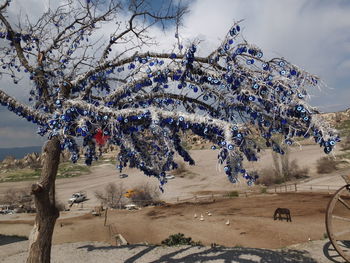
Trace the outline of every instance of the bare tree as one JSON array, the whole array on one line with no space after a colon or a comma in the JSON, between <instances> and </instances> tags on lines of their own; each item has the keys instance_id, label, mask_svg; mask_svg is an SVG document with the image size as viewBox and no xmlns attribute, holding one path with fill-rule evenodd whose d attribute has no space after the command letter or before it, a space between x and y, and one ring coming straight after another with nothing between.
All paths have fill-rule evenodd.
<instances>
[{"instance_id":1,"label":"bare tree","mask_svg":"<svg viewBox=\"0 0 350 263\"><path fill-rule=\"evenodd\" d=\"M174 156L176 151L189 165L195 162L182 146L180 133L191 130L195 134L213 143L213 148L219 148L218 158L231 182L236 182L240 173L251 185L257 177L249 175L242 165L243 158L255 162L260 149L256 141L257 134L276 152L283 154L280 144L272 139L272 135L278 133L284 136L284 143L291 144L294 137L314 137L328 154L339 139L336 132L314 116L318 111L306 102L307 88L318 87L322 84L320 80L282 58L264 59L262 50L246 41L240 34L240 23L234 23L220 45L206 56L197 56L198 41L184 47L180 35L179 27L186 8L168 3L155 12L145 0L122 1L110 0L66 0L47 10L37 19L26 17L15 23L8 15L11 0L0 0L0 48L1 74L12 79L16 85L24 75L28 76L32 88L29 94L29 103L25 104L0 90L0 103L16 114L39 126L39 134L46 135L49 139L43 150L46 156L40 181L31 188L38 211L30 244L30 252L27 262L49 262L53 228L58 215L54 200L55 182L61 149L68 149L71 153L71 161L76 162L80 156L76 137L82 138L86 165L96 159L96 144L107 138L110 143L119 146L118 167L121 171L125 166L136 167L149 176L157 176L163 189L166 171L175 168ZM157 42L149 35L149 28L158 23L165 27L170 20L176 24L175 43L166 53L143 51ZM121 14L130 16L126 22L120 20ZM106 42L106 28L110 33Z\"/></svg>"},{"instance_id":2,"label":"bare tree","mask_svg":"<svg viewBox=\"0 0 350 263\"><path fill-rule=\"evenodd\" d=\"M114 183L110 183L105 187L104 191L96 191L95 194L96 198L101 202L101 204L111 208L117 208L121 209L123 205L123 201L124 195L126 191L122 183L117 185Z\"/></svg>"}]
</instances>

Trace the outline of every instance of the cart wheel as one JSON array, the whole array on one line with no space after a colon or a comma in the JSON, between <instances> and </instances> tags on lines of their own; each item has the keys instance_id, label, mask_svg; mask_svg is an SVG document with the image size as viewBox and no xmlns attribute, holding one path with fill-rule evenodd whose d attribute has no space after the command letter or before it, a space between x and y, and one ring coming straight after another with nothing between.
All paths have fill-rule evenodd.
<instances>
[{"instance_id":1,"label":"cart wheel","mask_svg":"<svg viewBox=\"0 0 350 263\"><path fill-rule=\"evenodd\" d=\"M333 196L329 203L327 208L326 221L326 227L328 236L336 251L348 262L350 262L350 183L340 188Z\"/></svg>"}]
</instances>

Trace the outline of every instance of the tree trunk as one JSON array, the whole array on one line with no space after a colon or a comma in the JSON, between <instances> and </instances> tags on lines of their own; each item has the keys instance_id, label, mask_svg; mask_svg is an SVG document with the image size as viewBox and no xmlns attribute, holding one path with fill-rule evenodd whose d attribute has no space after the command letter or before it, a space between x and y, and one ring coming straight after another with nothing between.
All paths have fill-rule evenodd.
<instances>
[{"instance_id":1,"label":"tree trunk","mask_svg":"<svg viewBox=\"0 0 350 263\"><path fill-rule=\"evenodd\" d=\"M37 212L33 229L29 238L30 243L29 248L29 254L27 259L27 263L50 263L51 247L53 232L56 220L59 216L59 212L55 204L55 183L60 157L60 151L61 153L59 138L54 137L46 143L43 150L43 159L44 161L40 179L38 183L32 185L32 193L34 196L34 200Z\"/></svg>"}]
</instances>

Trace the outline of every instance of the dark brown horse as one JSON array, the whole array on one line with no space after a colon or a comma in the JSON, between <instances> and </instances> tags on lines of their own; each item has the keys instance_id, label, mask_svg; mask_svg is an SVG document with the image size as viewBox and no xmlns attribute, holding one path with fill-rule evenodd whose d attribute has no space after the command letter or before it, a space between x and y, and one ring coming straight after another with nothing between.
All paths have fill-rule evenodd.
<instances>
[{"instance_id":1,"label":"dark brown horse","mask_svg":"<svg viewBox=\"0 0 350 263\"><path fill-rule=\"evenodd\" d=\"M274 216L273 216L275 221L276 220L278 219L281 220L286 219L286 220L291 222L292 221L291 219L290 210L286 208L278 208L275 211Z\"/></svg>"}]
</instances>

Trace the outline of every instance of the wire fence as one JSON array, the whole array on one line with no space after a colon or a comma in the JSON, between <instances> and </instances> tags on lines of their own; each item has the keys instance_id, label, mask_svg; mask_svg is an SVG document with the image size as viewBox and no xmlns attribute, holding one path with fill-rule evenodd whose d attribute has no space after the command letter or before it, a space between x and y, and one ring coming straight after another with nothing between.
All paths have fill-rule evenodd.
<instances>
[{"instance_id":1,"label":"wire fence","mask_svg":"<svg viewBox=\"0 0 350 263\"><path fill-rule=\"evenodd\" d=\"M331 194L335 192L341 187L337 186L324 185L306 184L299 184L293 183L295 184L286 184L276 185L267 189L267 192L271 193L295 192L323 192Z\"/></svg>"}]
</instances>

